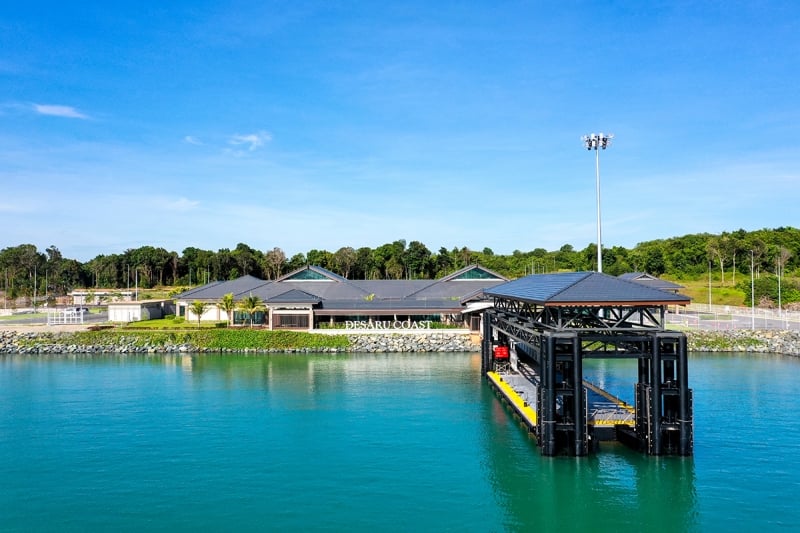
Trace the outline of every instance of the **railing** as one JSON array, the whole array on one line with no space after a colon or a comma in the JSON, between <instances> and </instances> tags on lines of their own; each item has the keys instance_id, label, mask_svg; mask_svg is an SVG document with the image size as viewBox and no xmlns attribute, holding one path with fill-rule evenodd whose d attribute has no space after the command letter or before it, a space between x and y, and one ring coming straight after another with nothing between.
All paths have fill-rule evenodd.
<instances>
[{"instance_id":1,"label":"railing","mask_svg":"<svg viewBox=\"0 0 800 533\"><path fill-rule=\"evenodd\" d=\"M57 325L80 324L84 324L84 313L82 310L78 311L71 309L54 309L48 310L47 323L49 325Z\"/></svg>"},{"instance_id":2,"label":"railing","mask_svg":"<svg viewBox=\"0 0 800 533\"><path fill-rule=\"evenodd\" d=\"M774 309L754 308L739 306L713 305L696 303L677 310L671 308L666 317L666 323L694 329L717 330L752 329L800 330L800 312Z\"/></svg>"}]
</instances>

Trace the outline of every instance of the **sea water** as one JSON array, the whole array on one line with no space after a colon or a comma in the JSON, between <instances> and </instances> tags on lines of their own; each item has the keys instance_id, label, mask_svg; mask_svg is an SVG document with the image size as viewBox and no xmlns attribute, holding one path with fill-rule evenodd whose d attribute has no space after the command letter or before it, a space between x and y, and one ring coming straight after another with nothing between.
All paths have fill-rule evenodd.
<instances>
[{"instance_id":1,"label":"sea water","mask_svg":"<svg viewBox=\"0 0 800 533\"><path fill-rule=\"evenodd\" d=\"M80 356L0 356L0 531L618 531L792 531L800 527L800 359L779 356L732 354L690 354L690 384L694 392L694 457L651 457L605 442L598 453L586 458L542 457L535 443L481 377L478 354L433 354ZM632 403L636 361L586 360L585 376Z\"/></svg>"}]
</instances>

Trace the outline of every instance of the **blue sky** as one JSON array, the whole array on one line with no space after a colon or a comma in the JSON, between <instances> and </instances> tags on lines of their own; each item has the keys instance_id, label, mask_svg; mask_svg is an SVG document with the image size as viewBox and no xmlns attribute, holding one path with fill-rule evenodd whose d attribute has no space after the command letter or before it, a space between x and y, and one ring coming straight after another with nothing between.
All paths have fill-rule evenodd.
<instances>
[{"instance_id":1,"label":"blue sky","mask_svg":"<svg viewBox=\"0 0 800 533\"><path fill-rule=\"evenodd\" d=\"M559 248L566 242L580 249L596 240L595 158L580 143L584 133L613 132L613 145L600 155L604 246L634 247L638 242L693 233L797 226L800 195L800 103L800 3L788 2L425 2L74 2L46 2L5 4L0 20L0 248L26 243L59 247L65 256L82 260L149 244L180 252L189 246L215 250L243 242L265 251L279 246L289 255L310 250L381 245L399 239L423 241L433 252L444 247L492 248L497 253Z\"/></svg>"}]
</instances>

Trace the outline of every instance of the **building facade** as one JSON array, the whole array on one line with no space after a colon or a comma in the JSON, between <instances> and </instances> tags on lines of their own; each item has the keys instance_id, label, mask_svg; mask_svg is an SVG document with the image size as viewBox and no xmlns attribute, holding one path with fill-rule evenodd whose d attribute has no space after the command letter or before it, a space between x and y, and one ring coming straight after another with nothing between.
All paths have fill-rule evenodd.
<instances>
[{"instance_id":1,"label":"building facade","mask_svg":"<svg viewBox=\"0 0 800 533\"><path fill-rule=\"evenodd\" d=\"M350 280L321 267L307 266L272 281L246 276L231 281L217 281L186 291L176 297L176 314L190 320L197 320L190 310L193 301L202 301L208 304L200 320L228 321L229 317L220 307L220 302L226 294L233 294L236 303L254 296L260 304L259 310L251 314L239 308L233 312L233 325L255 325L271 329L311 330L316 329L389 329L396 328L411 329L440 324L456 325L476 330L480 327L478 313L484 303L483 290L508 281L505 277L480 266L473 265L436 280Z\"/></svg>"}]
</instances>

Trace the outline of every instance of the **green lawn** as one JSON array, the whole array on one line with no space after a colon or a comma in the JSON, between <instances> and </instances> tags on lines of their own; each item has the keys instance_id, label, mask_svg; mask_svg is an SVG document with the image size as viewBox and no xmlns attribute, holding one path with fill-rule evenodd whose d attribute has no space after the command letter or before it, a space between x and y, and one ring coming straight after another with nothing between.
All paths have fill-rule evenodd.
<instances>
[{"instance_id":1,"label":"green lawn","mask_svg":"<svg viewBox=\"0 0 800 533\"><path fill-rule=\"evenodd\" d=\"M745 303L745 296L744 292L734 287L727 277L724 287L718 280L712 280L711 289L711 303L714 305L724 305L737 306L750 305ZM693 303L704 304L709 303L709 290L708 279L703 280L670 280L685 287L679 292L690 297Z\"/></svg>"},{"instance_id":2,"label":"green lawn","mask_svg":"<svg viewBox=\"0 0 800 533\"><path fill-rule=\"evenodd\" d=\"M197 321L187 321L181 318L170 318L166 319L159 319L138 321L129 323L121 327L126 329L149 330L187 330L223 328L227 326L227 322L201 322L199 329Z\"/></svg>"}]
</instances>

